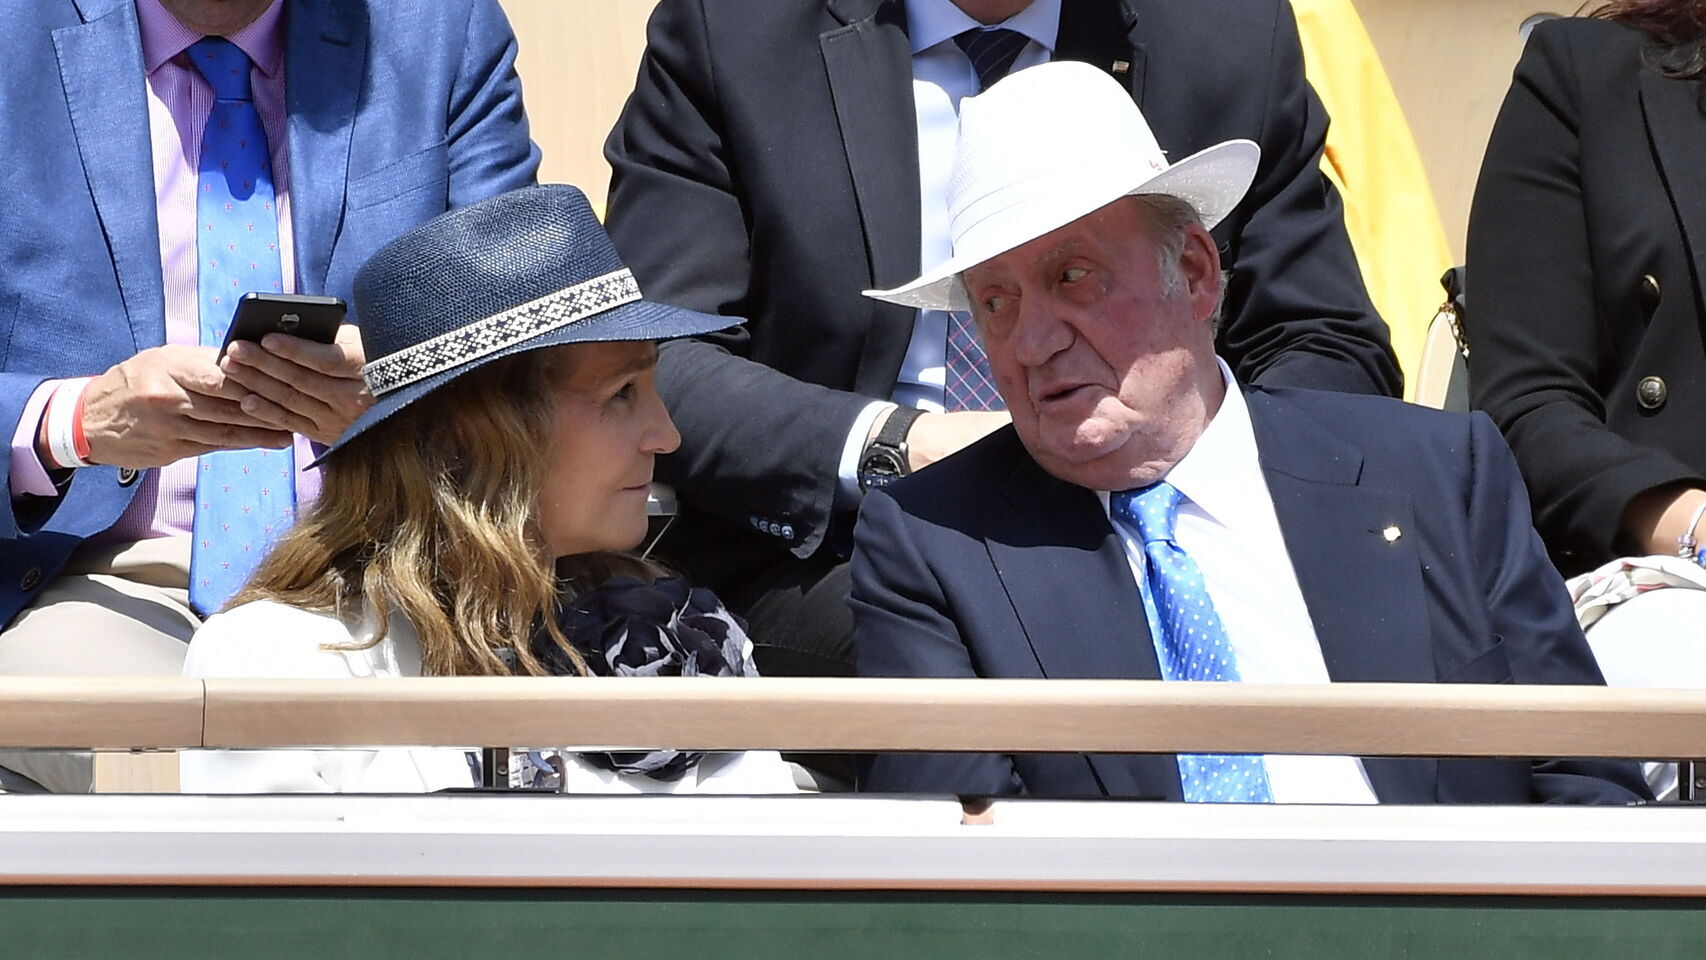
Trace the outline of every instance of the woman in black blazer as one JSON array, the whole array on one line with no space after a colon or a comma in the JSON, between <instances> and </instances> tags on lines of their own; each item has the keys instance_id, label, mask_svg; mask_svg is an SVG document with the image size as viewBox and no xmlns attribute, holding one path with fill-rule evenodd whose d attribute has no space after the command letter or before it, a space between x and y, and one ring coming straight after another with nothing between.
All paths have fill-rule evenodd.
<instances>
[{"instance_id":1,"label":"woman in black blazer","mask_svg":"<svg viewBox=\"0 0 1706 960\"><path fill-rule=\"evenodd\" d=\"M1572 577L1623 555L1676 554L1692 523L1706 545L1706 368L1701 268L1706 260L1706 0L1620 0L1597 9L1592 17L1542 22L1532 33L1493 132L1475 195L1468 234L1470 380L1472 402L1495 419L1515 452L1532 496L1537 526L1562 573Z\"/></svg>"}]
</instances>

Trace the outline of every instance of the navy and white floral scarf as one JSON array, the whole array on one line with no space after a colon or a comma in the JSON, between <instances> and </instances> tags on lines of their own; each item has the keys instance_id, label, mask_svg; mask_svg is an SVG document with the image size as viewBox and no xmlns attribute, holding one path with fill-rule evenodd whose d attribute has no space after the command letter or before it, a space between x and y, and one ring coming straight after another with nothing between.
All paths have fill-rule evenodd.
<instances>
[{"instance_id":1,"label":"navy and white floral scarf","mask_svg":"<svg viewBox=\"0 0 1706 960\"><path fill-rule=\"evenodd\" d=\"M748 642L742 623L727 611L712 592L675 577L651 583L632 577L619 577L581 595L558 612L558 626L585 661L593 676L757 676L747 652ZM648 752L581 753L590 764L622 774L638 774L662 781L677 781L699 763L704 753L660 750ZM565 653L542 630L532 640L532 653L555 675L577 674Z\"/></svg>"}]
</instances>

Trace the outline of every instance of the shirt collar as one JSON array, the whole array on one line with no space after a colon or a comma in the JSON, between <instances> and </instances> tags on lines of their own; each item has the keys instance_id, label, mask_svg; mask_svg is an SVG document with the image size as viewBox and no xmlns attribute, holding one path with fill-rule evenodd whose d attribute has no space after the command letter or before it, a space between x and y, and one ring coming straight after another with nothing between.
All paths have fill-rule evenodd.
<instances>
[{"instance_id":1,"label":"shirt collar","mask_svg":"<svg viewBox=\"0 0 1706 960\"><path fill-rule=\"evenodd\" d=\"M907 0L906 7L911 53L916 55L965 31L985 26L962 11L952 0ZM997 25L1019 32L1052 54L1057 40L1062 0L1034 0L1025 9Z\"/></svg>"},{"instance_id":2,"label":"shirt collar","mask_svg":"<svg viewBox=\"0 0 1706 960\"><path fill-rule=\"evenodd\" d=\"M184 25L165 9L160 0L136 0L145 71L151 74L163 64L182 53L202 36ZM284 3L274 0L255 21L227 37L247 55L265 77L274 77L282 65L284 44L283 15Z\"/></svg>"},{"instance_id":3,"label":"shirt collar","mask_svg":"<svg viewBox=\"0 0 1706 960\"><path fill-rule=\"evenodd\" d=\"M1250 490L1266 488L1246 401L1230 369L1224 361L1216 358L1227 389L1219 409L1188 452L1163 478L1212 519L1231 531L1249 530L1260 521L1260 512L1253 512ZM1110 493L1097 491L1106 510Z\"/></svg>"},{"instance_id":4,"label":"shirt collar","mask_svg":"<svg viewBox=\"0 0 1706 960\"><path fill-rule=\"evenodd\" d=\"M1250 518L1251 490L1265 486L1246 401L1229 367L1217 358L1226 389L1220 408L1185 456L1163 478L1212 519L1230 530L1247 529Z\"/></svg>"}]
</instances>

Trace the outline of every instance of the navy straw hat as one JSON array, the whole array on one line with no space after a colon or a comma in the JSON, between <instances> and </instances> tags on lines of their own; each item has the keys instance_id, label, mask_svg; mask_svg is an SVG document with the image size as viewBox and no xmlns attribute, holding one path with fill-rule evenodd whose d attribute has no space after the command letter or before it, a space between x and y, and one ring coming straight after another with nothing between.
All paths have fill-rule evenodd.
<instances>
[{"instance_id":1,"label":"navy straw hat","mask_svg":"<svg viewBox=\"0 0 1706 960\"><path fill-rule=\"evenodd\" d=\"M366 359L362 374L376 402L321 455L316 464L383 419L445 384L494 360L525 351L584 342L657 340L711 332L731 326L732 319L645 301L580 189L565 184L523 188L442 214L382 247L360 268L355 281L355 302Z\"/></svg>"}]
</instances>

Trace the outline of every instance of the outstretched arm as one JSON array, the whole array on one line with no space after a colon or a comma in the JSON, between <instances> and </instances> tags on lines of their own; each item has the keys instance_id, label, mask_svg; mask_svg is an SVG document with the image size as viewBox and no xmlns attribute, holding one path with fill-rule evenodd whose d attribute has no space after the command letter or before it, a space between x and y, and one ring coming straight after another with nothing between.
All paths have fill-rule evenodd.
<instances>
[{"instance_id":1,"label":"outstretched arm","mask_svg":"<svg viewBox=\"0 0 1706 960\"><path fill-rule=\"evenodd\" d=\"M784 521L797 532L789 546L798 556L809 556L821 543L834 509L839 461L852 428L873 398L797 380L752 357L753 324L785 322L784 318L758 316L767 292L754 289L753 245L716 80L702 7L693 0L664 0L653 15L635 89L604 148L613 170L608 225L613 240L649 299L730 317L730 329L706 337L665 343L660 351L658 385L684 438L679 452L659 462L660 477L676 485L693 506L745 525L753 517Z\"/></svg>"}]
</instances>

